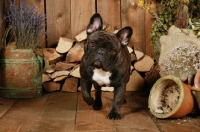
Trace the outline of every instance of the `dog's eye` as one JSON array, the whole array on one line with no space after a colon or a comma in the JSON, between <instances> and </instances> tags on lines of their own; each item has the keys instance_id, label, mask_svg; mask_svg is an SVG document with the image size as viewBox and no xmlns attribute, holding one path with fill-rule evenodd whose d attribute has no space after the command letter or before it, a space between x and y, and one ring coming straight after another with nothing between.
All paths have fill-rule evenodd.
<instances>
[{"instance_id":1,"label":"dog's eye","mask_svg":"<svg viewBox=\"0 0 200 132\"><path fill-rule=\"evenodd\" d=\"M112 49L111 52L110 50L111 55L115 55L116 53L116 51Z\"/></svg>"},{"instance_id":2,"label":"dog's eye","mask_svg":"<svg viewBox=\"0 0 200 132\"><path fill-rule=\"evenodd\" d=\"M93 42L90 42L90 47L95 47L97 45Z\"/></svg>"}]
</instances>

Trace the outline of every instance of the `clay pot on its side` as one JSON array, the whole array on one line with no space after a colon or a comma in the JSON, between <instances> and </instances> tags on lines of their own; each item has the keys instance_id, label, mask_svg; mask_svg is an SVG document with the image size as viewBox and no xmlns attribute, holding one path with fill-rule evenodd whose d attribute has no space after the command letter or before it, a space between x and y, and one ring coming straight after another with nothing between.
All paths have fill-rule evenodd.
<instances>
[{"instance_id":1,"label":"clay pot on its side","mask_svg":"<svg viewBox=\"0 0 200 132\"><path fill-rule=\"evenodd\" d=\"M172 75L167 75L169 76L165 76L157 80L155 84L153 86L150 92L149 100L148 100L150 111L152 114L158 118L179 118L184 116L188 114L193 110L194 104L194 100L193 98L189 87L192 87L189 85L185 85L187 84L182 83L180 79Z\"/></svg>"}]
</instances>

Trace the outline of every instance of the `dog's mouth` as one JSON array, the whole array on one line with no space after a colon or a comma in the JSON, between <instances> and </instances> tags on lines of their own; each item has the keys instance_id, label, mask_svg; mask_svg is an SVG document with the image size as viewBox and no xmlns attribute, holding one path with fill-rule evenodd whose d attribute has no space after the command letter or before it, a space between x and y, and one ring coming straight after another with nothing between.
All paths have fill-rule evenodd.
<instances>
[{"instance_id":1,"label":"dog's mouth","mask_svg":"<svg viewBox=\"0 0 200 132\"><path fill-rule=\"evenodd\" d=\"M110 68L111 63L110 62L110 58L105 59L103 56L88 56L90 57L86 58L87 62L87 65L89 65L95 68L99 69L103 69L104 71L108 71Z\"/></svg>"}]
</instances>

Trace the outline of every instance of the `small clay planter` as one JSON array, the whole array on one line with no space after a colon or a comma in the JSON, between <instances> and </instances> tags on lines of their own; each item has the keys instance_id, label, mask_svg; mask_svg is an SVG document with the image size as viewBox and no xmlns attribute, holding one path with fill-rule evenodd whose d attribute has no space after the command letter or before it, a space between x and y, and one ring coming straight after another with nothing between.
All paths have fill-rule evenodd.
<instances>
[{"instance_id":1,"label":"small clay planter","mask_svg":"<svg viewBox=\"0 0 200 132\"><path fill-rule=\"evenodd\" d=\"M193 110L194 104L194 100L193 98L189 87L191 87L192 86L182 83L181 80L179 78L172 75L167 75L169 76L165 76L157 80L156 82L153 86L150 92L149 100L148 100L150 111L152 114L158 118L179 118L184 116L188 114Z\"/></svg>"}]
</instances>

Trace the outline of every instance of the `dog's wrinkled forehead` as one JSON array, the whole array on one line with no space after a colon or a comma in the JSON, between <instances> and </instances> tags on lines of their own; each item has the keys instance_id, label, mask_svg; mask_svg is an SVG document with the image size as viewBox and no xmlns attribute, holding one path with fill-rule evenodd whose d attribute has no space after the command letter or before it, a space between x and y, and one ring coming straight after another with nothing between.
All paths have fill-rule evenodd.
<instances>
[{"instance_id":1,"label":"dog's wrinkled forehead","mask_svg":"<svg viewBox=\"0 0 200 132\"><path fill-rule=\"evenodd\" d=\"M119 43L119 41L115 34L106 32L107 31L97 31L88 36L88 41L91 42L95 42L107 44L114 43L116 44L112 46L116 46L114 47L118 48L122 45Z\"/></svg>"}]
</instances>

